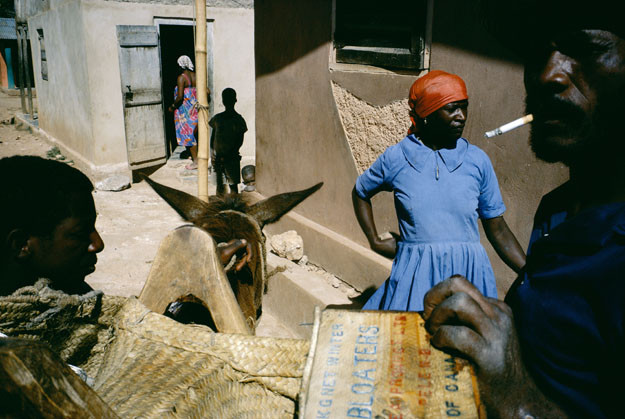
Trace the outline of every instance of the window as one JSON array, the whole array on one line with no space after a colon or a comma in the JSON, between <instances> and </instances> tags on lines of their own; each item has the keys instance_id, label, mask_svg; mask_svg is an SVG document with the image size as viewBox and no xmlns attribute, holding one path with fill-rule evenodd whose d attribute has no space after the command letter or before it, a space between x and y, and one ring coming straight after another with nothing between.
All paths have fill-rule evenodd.
<instances>
[{"instance_id":1,"label":"window","mask_svg":"<svg viewBox=\"0 0 625 419\"><path fill-rule=\"evenodd\" d=\"M361 64L390 68L419 70L427 67L426 54L428 48L429 30L428 8L431 7L432 0L387 0L382 2L370 0L335 0L335 21L334 44L337 63Z\"/></svg>"},{"instance_id":2,"label":"window","mask_svg":"<svg viewBox=\"0 0 625 419\"><path fill-rule=\"evenodd\" d=\"M48 80L48 70L46 53L43 29L37 29L39 44L40 50L41 72L41 76L43 80Z\"/></svg>"}]
</instances>

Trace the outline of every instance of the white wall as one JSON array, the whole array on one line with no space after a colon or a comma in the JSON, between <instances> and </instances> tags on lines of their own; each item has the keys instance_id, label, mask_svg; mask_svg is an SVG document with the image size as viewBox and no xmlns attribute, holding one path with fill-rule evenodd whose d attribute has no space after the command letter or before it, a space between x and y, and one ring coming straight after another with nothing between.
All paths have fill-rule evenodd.
<instances>
[{"instance_id":1,"label":"white wall","mask_svg":"<svg viewBox=\"0 0 625 419\"><path fill-rule=\"evenodd\" d=\"M96 178L110 172L128 170L127 161L116 25L154 25L155 18L194 18L193 5L172 5L92 0L57 0L30 18L29 23L35 63L36 86L38 91L40 115L40 128L56 139L72 153L72 157L83 162ZM233 87L238 93L237 111L243 115L249 128L242 151L244 155L255 156L255 83L254 46L254 9L224 8L208 8L206 17L213 20L213 95L215 113L223 110L220 93L226 87ZM49 82L41 81L36 28L44 28L48 61Z\"/></svg>"},{"instance_id":2,"label":"white wall","mask_svg":"<svg viewBox=\"0 0 625 419\"><path fill-rule=\"evenodd\" d=\"M63 139L64 145L79 155L87 157L92 155L93 135L90 114L91 93L87 76L86 48L83 27L81 23L82 7L78 0L61 1L54 2L52 9L39 12L29 19L29 31L32 53L34 76L37 93L39 124L47 133L58 139ZM40 50L37 29L43 29L48 69L48 80L41 80Z\"/></svg>"},{"instance_id":3,"label":"white wall","mask_svg":"<svg viewBox=\"0 0 625 419\"><path fill-rule=\"evenodd\" d=\"M245 134L244 143L240 153L244 156L255 156L255 73L254 50L254 20L253 9L209 9L207 18L214 18L213 31L214 88L213 97L215 114L224 111L220 93L229 86L237 91L237 102L234 108L244 117L249 131Z\"/></svg>"}]
</instances>

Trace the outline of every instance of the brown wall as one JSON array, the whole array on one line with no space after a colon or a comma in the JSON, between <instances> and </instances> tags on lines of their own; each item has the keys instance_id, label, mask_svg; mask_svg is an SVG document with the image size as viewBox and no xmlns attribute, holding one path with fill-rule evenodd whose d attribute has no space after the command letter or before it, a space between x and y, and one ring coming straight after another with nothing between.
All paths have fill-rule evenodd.
<instances>
[{"instance_id":1,"label":"brown wall","mask_svg":"<svg viewBox=\"0 0 625 419\"><path fill-rule=\"evenodd\" d=\"M345 101L337 101L333 93L333 83L362 102L362 119L387 116L392 103L406 99L408 89L418 74L402 74L368 68L331 64L332 1L256 0L255 7L257 145L256 149L257 183L260 192L266 195L309 186L318 181L324 181L325 185L316 195L297 208L298 213L358 243L367 244L353 214L350 194L359 169L349 144L360 121L344 121ZM563 166L547 165L535 160L527 144L528 129L523 128L492 140L484 140L484 132L523 115L524 92L521 66L487 34L480 28L479 19L470 2L459 0L437 0L435 4L430 69L440 69L459 74L467 83L470 101L468 122L464 136L484 150L492 160L508 210L504 216L523 247L527 247L533 214L541 196L567 178ZM398 231L391 194L385 193L376 197L373 202L379 231ZM513 279L513 273L498 258L482 234L484 244L491 259L502 294ZM397 111L401 106L394 104L390 132L404 132L409 124L406 111L405 120ZM371 141L386 141L383 134L372 132Z\"/></svg>"}]
</instances>

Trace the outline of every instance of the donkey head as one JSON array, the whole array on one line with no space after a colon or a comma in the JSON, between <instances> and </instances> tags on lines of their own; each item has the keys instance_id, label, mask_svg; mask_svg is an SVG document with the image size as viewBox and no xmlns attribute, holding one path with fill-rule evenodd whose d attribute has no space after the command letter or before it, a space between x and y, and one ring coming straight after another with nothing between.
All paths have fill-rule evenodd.
<instances>
[{"instance_id":1,"label":"donkey head","mask_svg":"<svg viewBox=\"0 0 625 419\"><path fill-rule=\"evenodd\" d=\"M265 241L261 230L267 223L273 223L321 187L323 182L304 190L279 194L252 204L238 194L221 197L212 196L207 203L187 193L157 183L143 175L147 183L175 210L186 220L207 231L217 243L224 243L234 239L246 239L252 249L250 260L241 271L229 270L227 274L234 293L251 330L255 329L257 319L261 312L262 296L266 288L266 264Z\"/></svg>"}]
</instances>

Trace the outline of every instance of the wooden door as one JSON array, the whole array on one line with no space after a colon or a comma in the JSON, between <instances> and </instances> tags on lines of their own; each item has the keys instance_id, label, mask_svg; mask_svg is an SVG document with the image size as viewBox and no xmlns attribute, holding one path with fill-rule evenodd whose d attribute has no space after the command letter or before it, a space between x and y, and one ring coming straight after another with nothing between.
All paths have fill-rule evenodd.
<instances>
[{"instance_id":1,"label":"wooden door","mask_svg":"<svg viewBox=\"0 0 625 419\"><path fill-rule=\"evenodd\" d=\"M139 26L117 25L117 31L119 46L119 58L127 150L129 166L132 170L155 165L165 162L167 156L163 117L163 102L161 90L161 72L158 35L156 26Z\"/></svg>"}]
</instances>

